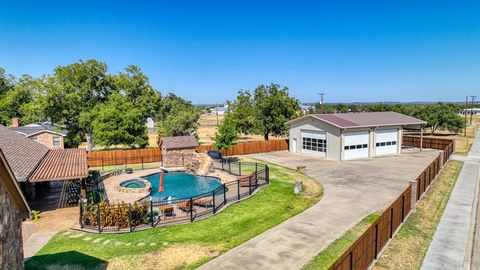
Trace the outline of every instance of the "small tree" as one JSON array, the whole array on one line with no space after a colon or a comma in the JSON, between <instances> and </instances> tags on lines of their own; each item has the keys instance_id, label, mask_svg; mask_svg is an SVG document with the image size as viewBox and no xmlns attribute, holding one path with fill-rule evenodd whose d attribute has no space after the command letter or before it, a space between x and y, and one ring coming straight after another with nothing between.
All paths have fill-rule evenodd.
<instances>
[{"instance_id":1,"label":"small tree","mask_svg":"<svg viewBox=\"0 0 480 270\"><path fill-rule=\"evenodd\" d=\"M220 151L229 149L234 145L235 145L239 138L237 130L235 124L230 120L226 119L219 127L219 128L218 132L216 132L214 137L212 138L214 142L214 144L217 148Z\"/></svg>"}]
</instances>

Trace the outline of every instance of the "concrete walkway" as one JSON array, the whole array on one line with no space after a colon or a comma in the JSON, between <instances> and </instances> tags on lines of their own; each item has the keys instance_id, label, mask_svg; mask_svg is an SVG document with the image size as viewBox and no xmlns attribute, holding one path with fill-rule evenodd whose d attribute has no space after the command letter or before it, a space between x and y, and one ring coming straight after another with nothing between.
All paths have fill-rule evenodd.
<instances>
[{"instance_id":1,"label":"concrete walkway","mask_svg":"<svg viewBox=\"0 0 480 270\"><path fill-rule=\"evenodd\" d=\"M476 200L480 165L478 157L480 157L480 135L477 134L473 145L467 157L454 156L453 159L461 160L465 162L441 219L428 250L421 269L427 270L440 269L470 269L472 231L474 222L474 207Z\"/></svg>"},{"instance_id":2,"label":"concrete walkway","mask_svg":"<svg viewBox=\"0 0 480 270\"><path fill-rule=\"evenodd\" d=\"M273 269L277 270L288 269L299 269L334 240L341 236L364 217L389 205L408 185L409 180L415 179L418 174L438 155L438 151L426 150L425 151L385 157L343 162L328 161L308 155L284 152L276 152L252 155L252 157L283 165L292 168L302 165L307 167L307 173L311 176L322 182L325 189L324 197L315 205L298 215L244 243L200 267L199 269Z\"/></svg>"}]
</instances>

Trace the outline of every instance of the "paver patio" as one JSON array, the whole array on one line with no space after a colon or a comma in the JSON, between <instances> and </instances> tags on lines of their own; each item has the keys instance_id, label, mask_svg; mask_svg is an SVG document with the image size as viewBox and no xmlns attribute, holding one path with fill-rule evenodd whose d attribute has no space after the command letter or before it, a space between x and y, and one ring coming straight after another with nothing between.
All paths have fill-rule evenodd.
<instances>
[{"instance_id":1,"label":"paver patio","mask_svg":"<svg viewBox=\"0 0 480 270\"><path fill-rule=\"evenodd\" d=\"M325 191L324 196L320 202L298 215L248 241L200 267L200 269L299 269L330 243L342 235L364 217L389 205L428 164L438 155L438 151L429 149L419 152L410 152L400 155L380 157L362 160L348 161L341 162L324 160L314 156L285 152L275 152L251 155L251 157L292 168L299 166L307 166L307 174L318 180L324 185Z\"/></svg>"}]
</instances>

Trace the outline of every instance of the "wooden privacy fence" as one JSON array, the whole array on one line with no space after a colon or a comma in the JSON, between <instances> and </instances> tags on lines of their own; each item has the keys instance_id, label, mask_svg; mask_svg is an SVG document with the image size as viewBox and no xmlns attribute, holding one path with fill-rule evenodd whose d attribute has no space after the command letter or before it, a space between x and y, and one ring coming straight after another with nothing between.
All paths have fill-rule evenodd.
<instances>
[{"instance_id":1,"label":"wooden privacy fence","mask_svg":"<svg viewBox=\"0 0 480 270\"><path fill-rule=\"evenodd\" d=\"M227 156L242 155L258 153L277 151L281 151L288 150L288 139L278 139L280 140L260 141L256 141L240 142L236 144L231 148L227 150L222 151L222 155ZM196 148L197 152L203 152L211 150L216 150L216 147L213 145L201 145Z\"/></svg>"},{"instance_id":2,"label":"wooden privacy fence","mask_svg":"<svg viewBox=\"0 0 480 270\"><path fill-rule=\"evenodd\" d=\"M162 156L160 148L148 148L144 149L122 150L100 151L92 151L87 153L87 162L90 167L101 167L114 165L139 164L157 162L162 161ZM242 155L276 151L288 150L288 139L279 139L281 140L261 141L256 141L240 142L236 144L230 149L221 152L225 156ZM216 149L215 145L201 145L196 147L196 152L203 152Z\"/></svg>"},{"instance_id":3,"label":"wooden privacy fence","mask_svg":"<svg viewBox=\"0 0 480 270\"><path fill-rule=\"evenodd\" d=\"M399 228L426 190L435 179L444 164L453 152L454 144L454 140L448 139L424 138L423 147L426 147L443 150L423 171L400 195L382 214L340 257L329 269L340 270L361 270L368 269L374 260L376 260L380 252L388 243L397 229ZM403 144L409 146L420 147L420 138L416 138L411 136L404 136Z\"/></svg>"},{"instance_id":4,"label":"wooden privacy fence","mask_svg":"<svg viewBox=\"0 0 480 270\"><path fill-rule=\"evenodd\" d=\"M87 157L87 164L91 167L99 167L115 165L134 164L152 163L161 161L161 150L158 148L147 148L145 149L121 150L99 151L92 151L88 152Z\"/></svg>"}]
</instances>

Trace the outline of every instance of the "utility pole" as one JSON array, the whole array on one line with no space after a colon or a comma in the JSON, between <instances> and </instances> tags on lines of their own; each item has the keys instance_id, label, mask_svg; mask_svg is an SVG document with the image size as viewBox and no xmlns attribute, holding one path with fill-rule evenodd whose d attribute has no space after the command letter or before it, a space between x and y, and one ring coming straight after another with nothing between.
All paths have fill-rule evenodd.
<instances>
[{"instance_id":1,"label":"utility pole","mask_svg":"<svg viewBox=\"0 0 480 270\"><path fill-rule=\"evenodd\" d=\"M477 97L475 96L469 96L472 98L471 105L472 105L470 113L470 126L472 126L473 113L474 99Z\"/></svg>"},{"instance_id":2,"label":"utility pole","mask_svg":"<svg viewBox=\"0 0 480 270\"><path fill-rule=\"evenodd\" d=\"M325 93L319 93L320 97L321 112L323 115L324 111L324 99Z\"/></svg>"},{"instance_id":3,"label":"utility pole","mask_svg":"<svg viewBox=\"0 0 480 270\"><path fill-rule=\"evenodd\" d=\"M216 106L216 116L217 128L219 124L218 106L218 103Z\"/></svg>"},{"instance_id":4,"label":"utility pole","mask_svg":"<svg viewBox=\"0 0 480 270\"><path fill-rule=\"evenodd\" d=\"M468 136L467 135L467 114L468 108L467 110L468 104L468 96L466 96L466 99L464 111L464 137Z\"/></svg>"}]
</instances>

